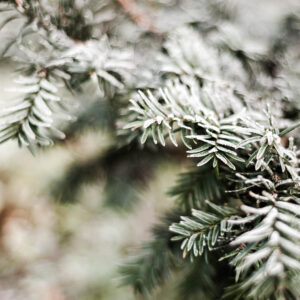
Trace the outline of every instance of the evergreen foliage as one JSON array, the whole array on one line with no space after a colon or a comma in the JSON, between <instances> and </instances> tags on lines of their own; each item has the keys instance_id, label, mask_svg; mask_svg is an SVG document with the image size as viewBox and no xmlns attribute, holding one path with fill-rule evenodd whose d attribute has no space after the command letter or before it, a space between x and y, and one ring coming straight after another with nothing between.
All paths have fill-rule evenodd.
<instances>
[{"instance_id":1,"label":"evergreen foliage","mask_svg":"<svg viewBox=\"0 0 300 300\"><path fill-rule=\"evenodd\" d=\"M47 1L16 0L1 2L2 25L1 30L19 20L21 24L16 36L2 48L2 58L17 62L21 75L16 81L19 98L1 110L0 144L15 138L20 145L34 151L39 147L49 146L65 137L64 131L70 136L85 126L103 126L117 142L117 150L108 149L106 155L97 156L88 162L71 166L66 178L54 187L54 191L63 202L72 202L81 183L95 180L101 172L107 179L107 200L113 206L125 206L135 198L131 186L146 182L161 158L187 158L186 164L194 166L181 175L169 194L177 199L176 205L178 210L154 230L153 240L141 247L140 253L120 269L124 284L132 285L136 293L148 296L171 278L171 272L186 274L181 280L178 296L187 299L215 299L224 297L230 299L299 299L300 253L300 187L298 137L300 104L299 99L299 18L296 14L284 16L280 31L273 36L251 35L240 22L231 1L226 5L221 1L150 1L167 21L160 23L138 11L134 1L77 1L73 0ZM73 103L65 99L64 88L73 94L100 101L85 105L74 124L67 126L64 121L71 121L76 114ZM173 22L168 23L170 4L174 4L173 13L184 16L177 29L166 30ZM262 47L252 48L253 40L260 42ZM141 8L150 9L146 1L142 1ZM135 29L125 33L121 27ZM187 14L182 13L181 6L186 6ZM222 282L218 287L215 283L216 277ZM99 109L100 121L95 106Z\"/></svg>"}]
</instances>

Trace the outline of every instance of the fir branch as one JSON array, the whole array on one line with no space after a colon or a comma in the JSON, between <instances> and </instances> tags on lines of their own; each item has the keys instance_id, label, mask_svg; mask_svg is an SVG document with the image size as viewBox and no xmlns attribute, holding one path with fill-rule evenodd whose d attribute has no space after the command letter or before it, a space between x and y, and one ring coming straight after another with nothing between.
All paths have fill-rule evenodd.
<instances>
[{"instance_id":1,"label":"fir branch","mask_svg":"<svg viewBox=\"0 0 300 300\"><path fill-rule=\"evenodd\" d=\"M291 274L300 272L300 266L299 262L300 256L299 246L300 236L300 205L276 200L270 194L264 193L263 200L269 199L270 205L258 209L246 206L241 207L245 212L251 216L229 222L236 224L245 224L249 222L255 222L254 228L242 234L233 241L231 245L247 245L245 254L237 256L233 263L236 267L238 278L241 272L242 283L236 287L235 293L247 294L249 298L256 299L261 298L268 299L274 294L279 297L279 295L289 293L297 297L297 291L288 283L292 280ZM248 276L247 272L248 270L253 270ZM284 286L285 291L280 290Z\"/></svg>"},{"instance_id":2,"label":"fir branch","mask_svg":"<svg viewBox=\"0 0 300 300\"><path fill-rule=\"evenodd\" d=\"M55 112L56 116L68 117L65 113L63 113L60 104L61 99L57 94L57 87L50 81L50 77L42 71L40 73L36 73L29 77L20 77L17 82L24 86L17 91L22 91L25 95L23 99L7 108L2 110L1 115L2 120L1 127L1 143L13 138L17 138L20 146L25 146L33 149L35 145L45 146L52 145L52 137L61 138L65 138L65 135L60 131L54 127L54 120L53 113Z\"/></svg>"},{"instance_id":3,"label":"fir branch","mask_svg":"<svg viewBox=\"0 0 300 300\"><path fill-rule=\"evenodd\" d=\"M62 53L62 58L67 58L72 61L66 65L69 72L76 76L83 76L80 74L86 74L86 78L90 78L96 85L98 92L101 97L113 97L114 93L119 90L124 90L125 86L129 86L134 78L133 74L135 67L132 61L132 52L128 49L122 51L116 48L112 48L109 44L107 38L103 38L99 41L91 40L85 43L78 43L71 48Z\"/></svg>"},{"instance_id":4,"label":"fir branch","mask_svg":"<svg viewBox=\"0 0 300 300\"><path fill-rule=\"evenodd\" d=\"M152 242L144 243L141 248L139 253L125 264L120 267L121 281L122 285L131 285L134 289L135 292L145 296L150 296L154 289L163 284L167 280L170 275L172 270L179 264L178 255L178 248L172 243L170 243L170 233L167 229L169 224L179 219L179 212L174 211L166 215L160 224L156 225L153 229L154 238Z\"/></svg>"},{"instance_id":5,"label":"fir branch","mask_svg":"<svg viewBox=\"0 0 300 300\"><path fill-rule=\"evenodd\" d=\"M131 100L132 107L129 109L135 113L135 121L126 125L123 129L131 129L133 131L140 128L144 129L141 138L141 142L145 143L150 134L155 144L159 143L164 146L165 142L164 136L167 135L175 146L178 145L173 132L181 131L182 140L187 147L191 149L193 144L201 143L199 147L193 149L188 151L190 157L203 157L197 166L203 166L213 159L213 168L218 167L218 160L232 169L236 169L231 160L243 162L243 158L239 157L235 151L236 146L243 136L250 135L253 130L239 125L240 114L219 118L218 114L213 110L207 107L195 90L189 90L189 86L174 82L173 89L164 89L160 90L161 98L154 96L149 90L146 94L140 91L138 100ZM198 131L203 134L197 134Z\"/></svg>"},{"instance_id":6,"label":"fir branch","mask_svg":"<svg viewBox=\"0 0 300 300\"><path fill-rule=\"evenodd\" d=\"M192 212L192 217L181 217L180 223L171 225L169 230L177 234L171 239L174 241L183 240L181 244L181 249L182 249L184 259L189 253L193 259L193 257L201 256L203 253L207 255L207 250L211 251L223 244L228 244L232 236L234 236L234 230L229 220L231 218L239 215L239 211L235 209L228 207L216 205L208 201L206 202L213 212L211 213L193 209Z\"/></svg>"},{"instance_id":7,"label":"fir branch","mask_svg":"<svg viewBox=\"0 0 300 300\"><path fill-rule=\"evenodd\" d=\"M184 212L188 213L192 208L199 209L204 207L208 204L204 200L214 201L212 202L218 203L222 198L224 192L224 188L223 183L216 177L215 170L199 168L195 168L197 169L192 169L184 173L180 174L175 185L168 191L168 195L176 198L177 203L181 207Z\"/></svg>"}]
</instances>

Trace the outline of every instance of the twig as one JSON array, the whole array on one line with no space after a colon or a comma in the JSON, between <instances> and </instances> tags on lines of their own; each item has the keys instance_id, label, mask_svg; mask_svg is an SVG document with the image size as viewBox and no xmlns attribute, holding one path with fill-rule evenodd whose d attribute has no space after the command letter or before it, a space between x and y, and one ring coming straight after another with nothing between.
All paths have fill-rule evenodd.
<instances>
[{"instance_id":1,"label":"twig","mask_svg":"<svg viewBox=\"0 0 300 300\"><path fill-rule=\"evenodd\" d=\"M122 7L129 15L134 22L139 26L148 31L152 33L157 33L157 29L153 26L152 22L149 16L146 15L138 12L138 9L134 0L117 0L118 2Z\"/></svg>"}]
</instances>

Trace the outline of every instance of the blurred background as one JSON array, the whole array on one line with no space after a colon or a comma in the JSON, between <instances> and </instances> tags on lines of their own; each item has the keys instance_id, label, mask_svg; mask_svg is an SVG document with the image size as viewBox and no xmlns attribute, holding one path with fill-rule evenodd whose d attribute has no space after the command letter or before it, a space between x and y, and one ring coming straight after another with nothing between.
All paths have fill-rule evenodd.
<instances>
[{"instance_id":1,"label":"blurred background","mask_svg":"<svg viewBox=\"0 0 300 300\"><path fill-rule=\"evenodd\" d=\"M20 149L13 140L0 146L0 300L95 300L136 299L132 290L128 287L120 287L118 268L140 243L151 238L151 228L163 213L170 210L175 200L165 194L177 179L176 175L189 166L180 149L175 151L169 148L164 155L152 149L143 151L136 146L126 151L116 145L116 136L109 129L114 120L114 109L91 93L87 84L80 93L73 95L62 89L61 94L77 105L73 109L78 119L66 127L67 139L48 149L37 151L34 156L26 149ZM223 10L217 14L225 14L222 20L233 18L240 29L248 32L253 38L254 43L246 47L265 48L285 23L299 8L299 2L295 0L236 0L231 2L230 8L223 6ZM201 8L201 1L191 0L183 1L162 0L158 1L136 1L137 8L148 16L157 29L163 32L181 24L198 22L207 17L205 10ZM105 17L113 24L118 23L116 27L110 25L117 41L119 36L136 44L144 40L145 32L143 28L137 29L129 18L123 17L129 12L121 13L118 9L106 12ZM9 89L14 87L15 64L4 59L0 63L0 99L2 108L15 96ZM150 299L175 299L173 279ZM15 29L10 24L0 35L1 42L6 40ZM93 11L86 10L87 18L93 18ZM156 40L157 45L152 47L160 47L160 42ZM96 35L99 28L95 24ZM255 44L255 38L261 42Z\"/></svg>"},{"instance_id":2,"label":"blurred background","mask_svg":"<svg viewBox=\"0 0 300 300\"><path fill-rule=\"evenodd\" d=\"M136 299L130 288L120 287L118 268L142 241L148 240L151 236L150 229L158 217L172 205L172 199L166 195L167 187L171 186L183 164L175 163L172 157L163 161L155 168L152 180L145 186L128 182L128 177L132 175L128 163L138 164L139 168L147 168L153 158L148 155L144 164L140 164L141 157L135 157L118 166L111 179L106 177L108 172L102 172L102 166L98 161L114 143L109 131L91 127L51 149L37 151L34 156L26 149L20 149L14 140L0 146L0 299L7 300L57 300L78 299L82 300L111 299ZM13 96L7 89L13 86L13 74L10 66L3 63L1 67L1 100L9 99ZM111 180L111 186L107 190L107 180ZM91 162L95 167L91 168Z\"/></svg>"}]
</instances>

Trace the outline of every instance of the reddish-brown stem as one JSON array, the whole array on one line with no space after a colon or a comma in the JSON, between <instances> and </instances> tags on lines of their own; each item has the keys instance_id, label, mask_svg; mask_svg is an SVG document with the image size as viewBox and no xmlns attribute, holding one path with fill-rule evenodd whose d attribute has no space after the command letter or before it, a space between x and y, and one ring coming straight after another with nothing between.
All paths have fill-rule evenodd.
<instances>
[{"instance_id":1,"label":"reddish-brown stem","mask_svg":"<svg viewBox=\"0 0 300 300\"><path fill-rule=\"evenodd\" d=\"M118 2L122 7L129 15L134 22L143 29L153 33L157 33L157 31L153 25L151 20L150 17L144 14L138 12L138 9L136 4L134 0L117 0Z\"/></svg>"}]
</instances>

